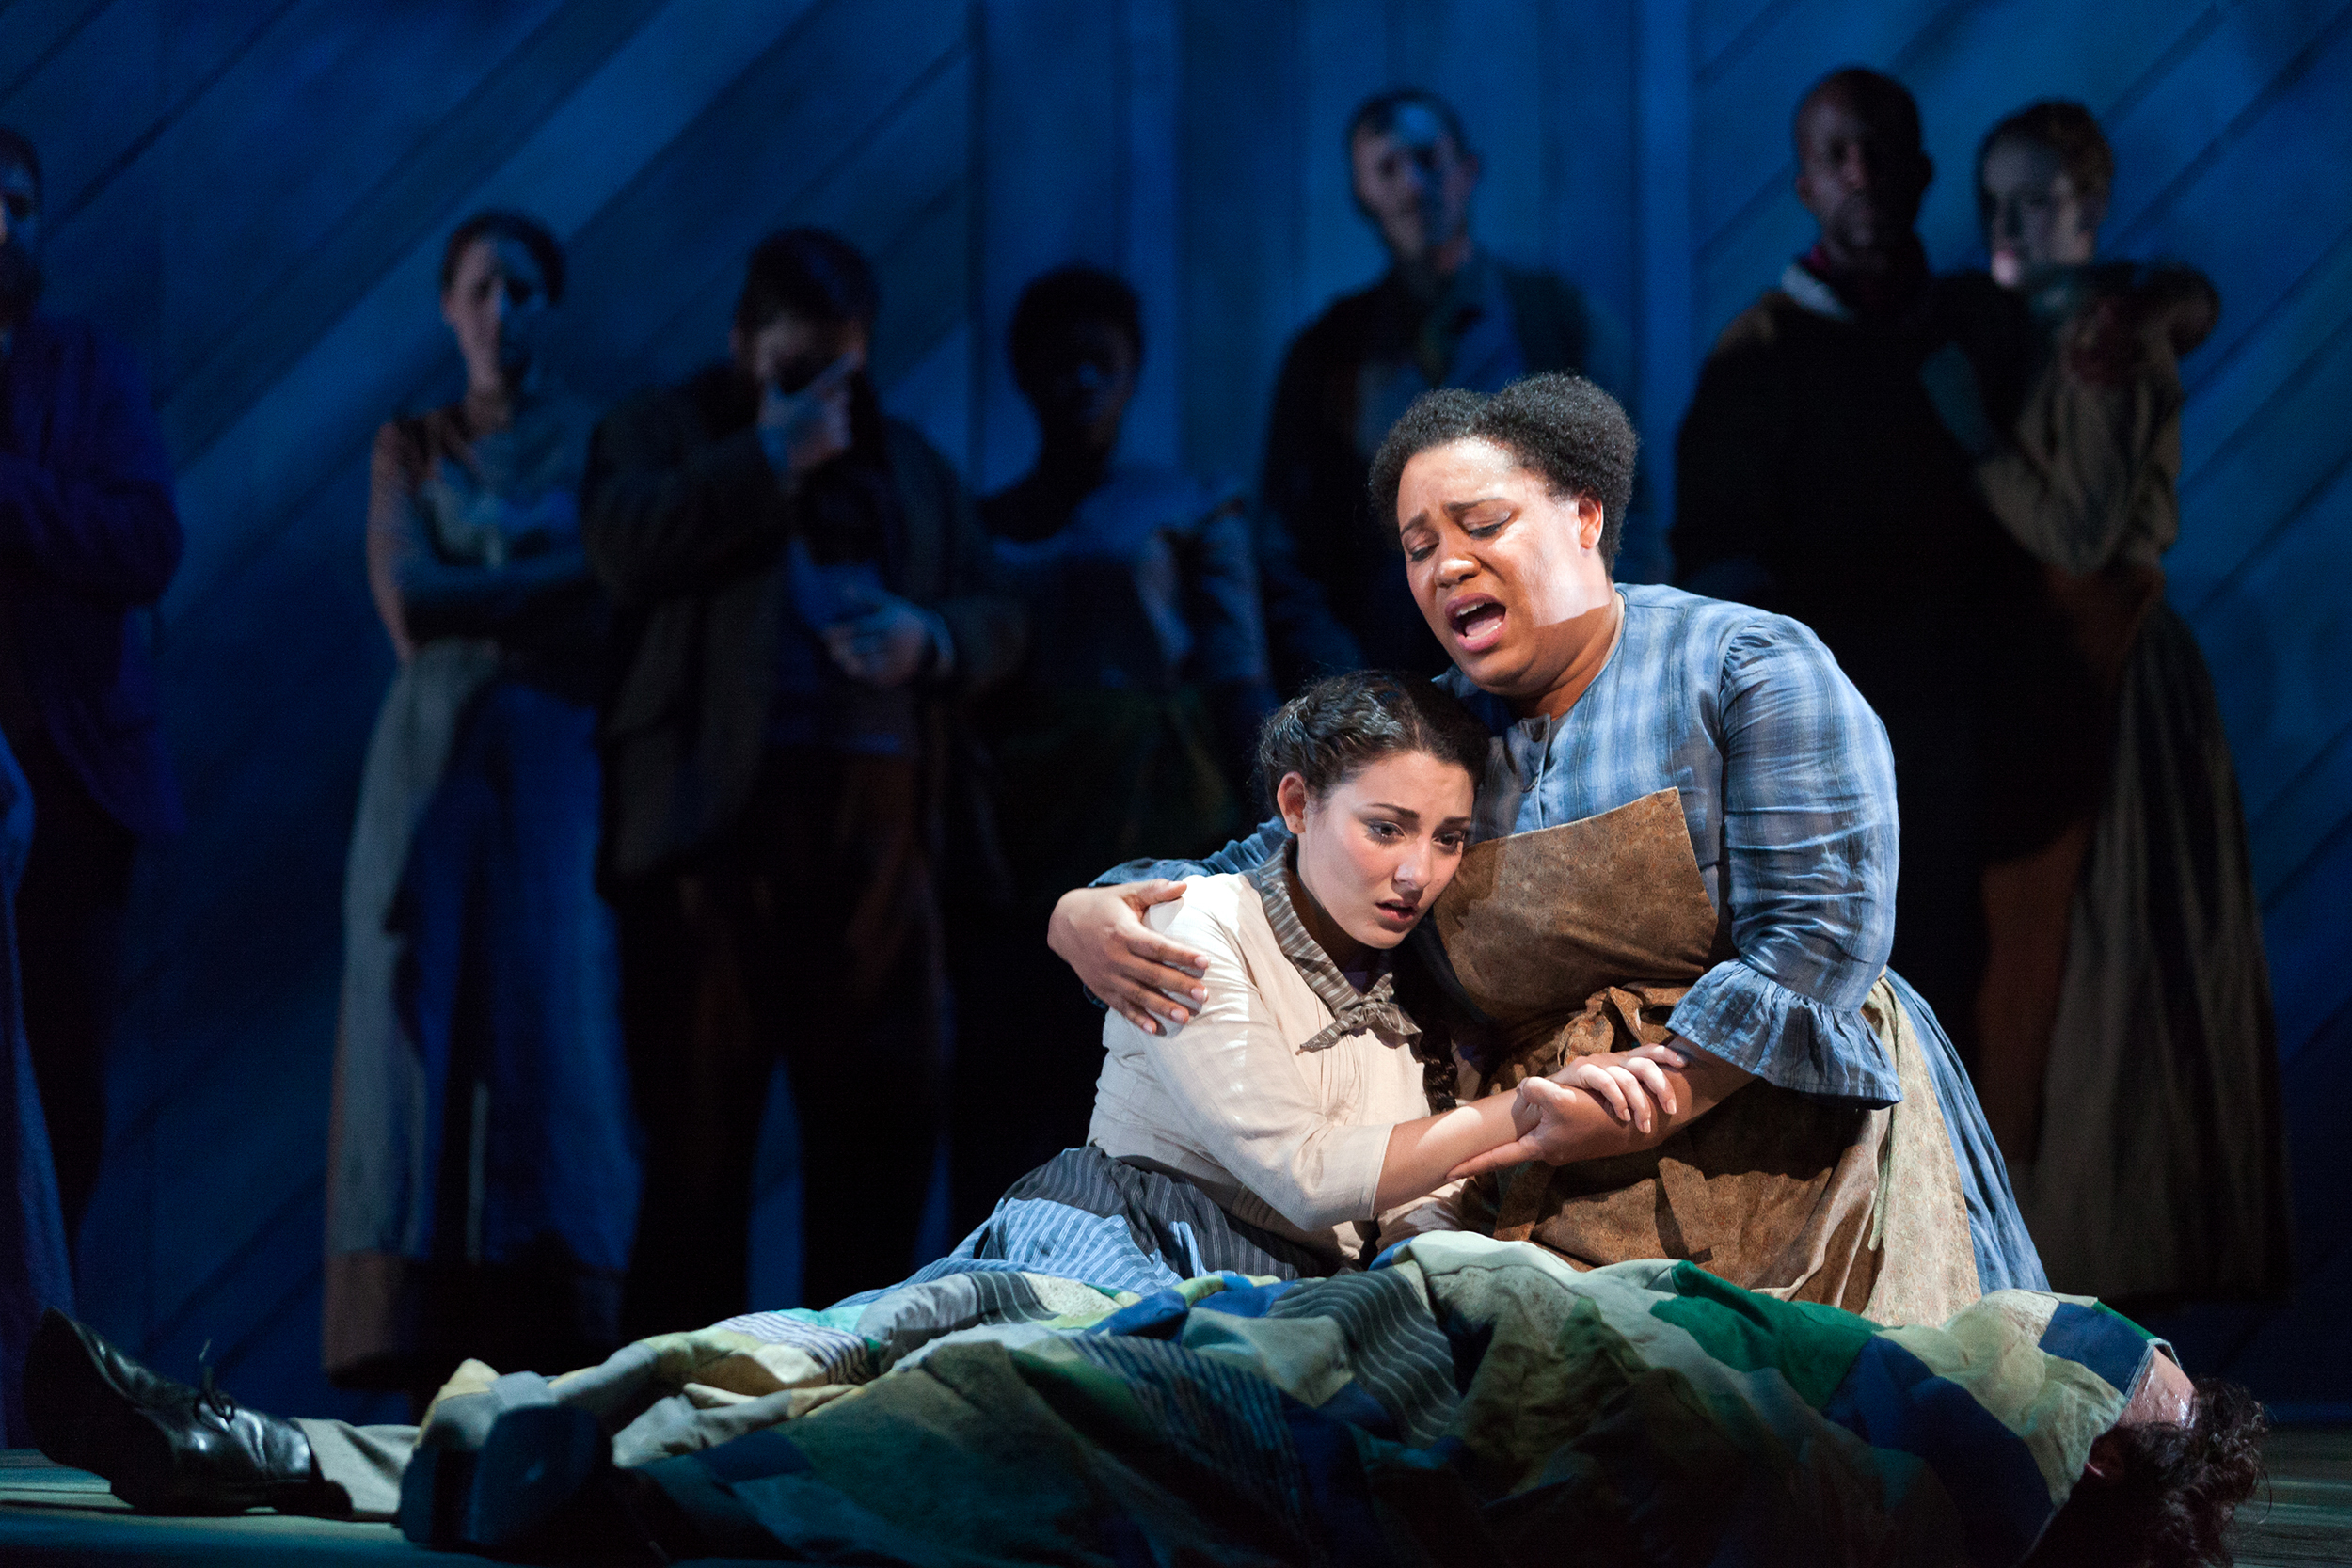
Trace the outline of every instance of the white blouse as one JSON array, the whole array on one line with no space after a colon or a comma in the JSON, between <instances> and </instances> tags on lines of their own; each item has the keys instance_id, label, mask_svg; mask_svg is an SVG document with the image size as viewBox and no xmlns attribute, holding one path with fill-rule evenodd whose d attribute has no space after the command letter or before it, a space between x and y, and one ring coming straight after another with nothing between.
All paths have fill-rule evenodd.
<instances>
[{"instance_id":1,"label":"white blouse","mask_svg":"<svg viewBox=\"0 0 2352 1568\"><path fill-rule=\"evenodd\" d=\"M1256 889L1241 874L1193 878L1182 898L1146 911L1149 926L1207 958L1206 996L1190 1022L1171 1034L1147 1035L1114 1011L1104 1019L1105 1052L1089 1138L1108 1154L1185 1177L1238 1219L1342 1259L1359 1260L1376 1233L1383 1246L1415 1231L1455 1228L1459 1181L1377 1216L1373 1207L1391 1125L1430 1115L1422 1064L1407 1048L1359 1031L1315 1052L1299 1049L1334 1021L1334 1014L1281 949Z\"/></svg>"}]
</instances>

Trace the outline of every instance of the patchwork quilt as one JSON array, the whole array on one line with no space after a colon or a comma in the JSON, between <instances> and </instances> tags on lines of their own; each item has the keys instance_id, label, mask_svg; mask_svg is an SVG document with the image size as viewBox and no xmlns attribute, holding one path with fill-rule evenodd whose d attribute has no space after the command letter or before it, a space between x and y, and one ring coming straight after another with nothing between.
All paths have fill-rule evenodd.
<instances>
[{"instance_id":1,"label":"patchwork quilt","mask_svg":"<svg viewBox=\"0 0 2352 1568\"><path fill-rule=\"evenodd\" d=\"M642 1343L597 1369L555 1381L554 1396L611 1415L618 1463L644 1467L722 1556L910 1564L1389 1563L2014 1563L2029 1551L2162 1342L2097 1303L2042 1292L1996 1291L1936 1326L1883 1327L1834 1307L1756 1296L1688 1263L1628 1262L1580 1274L1539 1246L1447 1232L1402 1242L1362 1274L1283 1283L1215 1274L1148 1292L1010 1269L948 1273L828 1309L766 1313Z\"/></svg>"}]
</instances>

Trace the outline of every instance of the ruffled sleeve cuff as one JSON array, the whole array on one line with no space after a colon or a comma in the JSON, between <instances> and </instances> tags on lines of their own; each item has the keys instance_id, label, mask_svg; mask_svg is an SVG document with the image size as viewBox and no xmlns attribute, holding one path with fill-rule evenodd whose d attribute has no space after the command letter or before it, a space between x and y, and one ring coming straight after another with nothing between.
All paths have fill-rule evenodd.
<instances>
[{"instance_id":1,"label":"ruffled sleeve cuff","mask_svg":"<svg viewBox=\"0 0 2352 1568\"><path fill-rule=\"evenodd\" d=\"M1903 1099L1895 1064L1857 1006L1837 1007L1813 999L1781 984L1736 958L1717 965L1701 977L1674 1007L1671 1022L1675 1033L1697 1047L1775 1085L1807 1095L1849 1100L1874 1106L1894 1104Z\"/></svg>"}]
</instances>

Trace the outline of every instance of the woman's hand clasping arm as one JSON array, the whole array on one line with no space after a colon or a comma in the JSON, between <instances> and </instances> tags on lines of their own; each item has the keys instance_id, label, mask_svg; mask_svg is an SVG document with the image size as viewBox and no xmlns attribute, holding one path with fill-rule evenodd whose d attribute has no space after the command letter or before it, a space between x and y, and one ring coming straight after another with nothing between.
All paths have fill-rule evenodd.
<instances>
[{"instance_id":1,"label":"woman's hand clasping arm","mask_svg":"<svg viewBox=\"0 0 2352 1568\"><path fill-rule=\"evenodd\" d=\"M1142 921L1144 909L1183 896L1184 883L1158 879L1127 884L1074 889L1062 895L1048 921L1047 946L1069 965L1088 990L1147 1035L1182 1027L1193 1015L1178 999L1205 1002L1205 957L1160 936Z\"/></svg>"}]
</instances>

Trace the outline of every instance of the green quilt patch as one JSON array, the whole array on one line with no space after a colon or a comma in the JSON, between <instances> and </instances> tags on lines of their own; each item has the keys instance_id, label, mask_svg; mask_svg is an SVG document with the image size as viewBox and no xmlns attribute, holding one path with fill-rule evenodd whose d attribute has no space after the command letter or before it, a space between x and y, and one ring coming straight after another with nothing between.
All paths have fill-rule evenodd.
<instances>
[{"instance_id":1,"label":"green quilt patch","mask_svg":"<svg viewBox=\"0 0 2352 1568\"><path fill-rule=\"evenodd\" d=\"M1687 1331L1712 1358L1741 1370L1778 1370L1808 1406L1824 1406L1879 1326L1852 1313L1819 1304L1784 1301L1744 1291L1688 1261L1677 1263L1662 1282L1677 1293L1650 1307L1652 1315Z\"/></svg>"}]
</instances>

